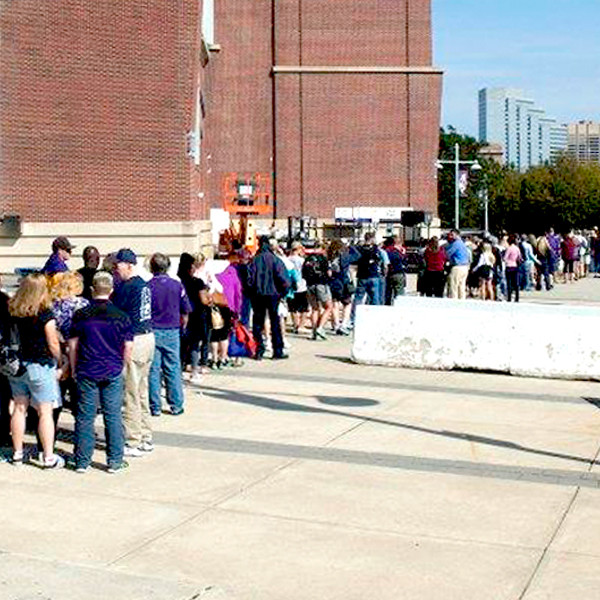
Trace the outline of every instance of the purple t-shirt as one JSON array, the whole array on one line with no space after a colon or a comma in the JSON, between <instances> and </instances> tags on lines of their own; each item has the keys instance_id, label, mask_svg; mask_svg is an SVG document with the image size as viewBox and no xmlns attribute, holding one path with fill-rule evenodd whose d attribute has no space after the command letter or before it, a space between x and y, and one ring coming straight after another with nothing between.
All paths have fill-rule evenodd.
<instances>
[{"instance_id":1,"label":"purple t-shirt","mask_svg":"<svg viewBox=\"0 0 600 600\"><path fill-rule=\"evenodd\" d=\"M68 267L66 263L57 253L53 253L48 259L42 269L42 273L51 276L57 273L69 271Z\"/></svg>"},{"instance_id":2,"label":"purple t-shirt","mask_svg":"<svg viewBox=\"0 0 600 600\"><path fill-rule=\"evenodd\" d=\"M93 301L89 306L78 311L74 314L70 334L70 338L79 338L76 372L78 377L83 377L98 381L114 378L121 374L123 367L123 353L125 341L133 341L133 330L131 321L125 313L108 301Z\"/></svg>"},{"instance_id":3,"label":"purple t-shirt","mask_svg":"<svg viewBox=\"0 0 600 600\"><path fill-rule=\"evenodd\" d=\"M152 306L152 324L154 329L171 329L180 328L181 322L181 315L189 314L192 310L191 304L188 298L183 285L180 281L172 278L165 274L154 275L148 284L151 290Z\"/></svg>"}]
</instances>

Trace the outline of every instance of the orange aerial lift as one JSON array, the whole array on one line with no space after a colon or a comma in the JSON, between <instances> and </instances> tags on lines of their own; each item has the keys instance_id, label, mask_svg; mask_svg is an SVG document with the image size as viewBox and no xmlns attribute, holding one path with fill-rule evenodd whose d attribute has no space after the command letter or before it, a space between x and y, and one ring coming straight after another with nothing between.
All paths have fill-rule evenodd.
<instances>
[{"instance_id":1,"label":"orange aerial lift","mask_svg":"<svg viewBox=\"0 0 600 600\"><path fill-rule=\"evenodd\" d=\"M250 218L255 216L272 214L271 191L271 180L269 174L259 173L228 173L223 177L222 188L223 208L229 213L232 220L229 228L221 233L219 244L219 253L228 254L236 247L245 248L253 253L257 250L257 238L255 224ZM234 216L237 220L233 221Z\"/></svg>"}]
</instances>

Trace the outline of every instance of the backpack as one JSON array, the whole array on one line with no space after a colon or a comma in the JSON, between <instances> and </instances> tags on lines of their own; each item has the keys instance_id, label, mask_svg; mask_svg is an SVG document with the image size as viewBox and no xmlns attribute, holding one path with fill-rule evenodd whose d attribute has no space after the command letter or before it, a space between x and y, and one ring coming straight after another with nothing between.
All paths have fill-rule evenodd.
<instances>
[{"instance_id":1,"label":"backpack","mask_svg":"<svg viewBox=\"0 0 600 600\"><path fill-rule=\"evenodd\" d=\"M308 285L313 285L325 282L327 278L327 273L324 267L326 262L321 255L313 254L307 256L304 262L302 270L302 275Z\"/></svg>"},{"instance_id":2,"label":"backpack","mask_svg":"<svg viewBox=\"0 0 600 600\"><path fill-rule=\"evenodd\" d=\"M19 334L16 323L12 322L10 326L6 329L5 335L0 338L0 375L11 377L19 377L25 372L25 368L22 362L20 351L20 341Z\"/></svg>"},{"instance_id":3,"label":"backpack","mask_svg":"<svg viewBox=\"0 0 600 600\"><path fill-rule=\"evenodd\" d=\"M359 279L366 279L378 277L382 277L383 273L383 260L378 246L374 245L364 246L360 249L360 257L357 263L357 275Z\"/></svg>"},{"instance_id":4,"label":"backpack","mask_svg":"<svg viewBox=\"0 0 600 600\"><path fill-rule=\"evenodd\" d=\"M404 256L402 252L397 248L393 248L386 251L390 260L388 275L394 275L402 273L405 273Z\"/></svg>"},{"instance_id":5,"label":"backpack","mask_svg":"<svg viewBox=\"0 0 600 600\"><path fill-rule=\"evenodd\" d=\"M293 293L297 292L299 285L299 276L298 271L294 268L295 269L288 270L288 275L290 279L291 285L290 291Z\"/></svg>"}]
</instances>

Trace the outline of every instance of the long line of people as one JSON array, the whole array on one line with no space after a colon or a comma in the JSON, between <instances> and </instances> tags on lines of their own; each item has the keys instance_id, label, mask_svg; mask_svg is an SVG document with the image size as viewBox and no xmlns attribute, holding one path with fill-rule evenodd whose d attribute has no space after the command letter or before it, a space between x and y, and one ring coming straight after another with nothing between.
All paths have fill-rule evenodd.
<instances>
[{"instance_id":1,"label":"long line of people","mask_svg":"<svg viewBox=\"0 0 600 600\"><path fill-rule=\"evenodd\" d=\"M83 249L84 266L77 273L68 269L74 247L64 235L53 240L52 253L41 272L25 275L12 298L0 296L0 398L0 445L12 447L11 461L17 466L30 456L24 451L25 428L38 430L38 464L47 469L64 467L64 459L53 451L62 405L67 404L75 416L73 468L82 473L90 467L94 445L94 423L98 406L104 418L108 472L115 472L127 467L126 458L144 456L154 450L152 419L166 413L177 417L185 412L182 377L197 385L208 370L242 365L241 357L288 359L287 319L291 314L291 330L297 334L308 319L313 340L326 339L329 324L338 335L347 335L351 328L356 304L366 300L371 303L391 302L396 294L403 293L406 282L400 245L392 238L384 250L378 247L373 234L368 234L363 245L352 248L338 241L307 253L301 244L294 243L289 257L274 239L262 237L255 257L240 247L230 253L227 267L218 273L211 272L203 255L181 254L177 278L169 276L170 259L162 253L154 253L145 263L151 277L142 278L136 253L128 247L106 255L102 264L99 250L93 246ZM357 266L356 283L349 272L352 264Z\"/></svg>"},{"instance_id":2,"label":"long line of people","mask_svg":"<svg viewBox=\"0 0 600 600\"><path fill-rule=\"evenodd\" d=\"M499 237L487 236L483 237L467 236L463 240L458 231L453 230L448 233L445 243L434 237L429 240L423 252L423 264L417 286L421 295L461 299L469 297L478 297L484 300L502 300L519 302L521 291L551 290L556 283L572 283L577 279L587 276L588 272L594 272L597 277L600 270L600 236L597 228L586 235L580 231L570 231L561 236L550 229L542 236L502 233Z\"/></svg>"},{"instance_id":3,"label":"long line of people","mask_svg":"<svg viewBox=\"0 0 600 600\"><path fill-rule=\"evenodd\" d=\"M53 451L62 405L67 404L75 417L73 468L82 474L90 467L94 448L94 423L99 406L103 415L106 435L107 470L112 473L127 467L126 458L145 456L154 450L152 418L166 414L176 417L185 413L184 378L198 386L207 372L243 365L242 357L287 359L290 345L287 333L300 334L307 329L313 341L351 333L358 304L390 305L407 291L406 250L394 235L379 246L374 232L367 233L362 244L350 245L338 240L306 250L299 241L292 243L289 256L274 238L262 237L255 257L242 248L231 250L226 267L216 274L202 255L181 254L176 277L170 277L170 258L157 252L146 260L147 277L143 277L136 252L127 247L106 256L100 269L100 252L94 246L83 249L84 267L73 273L67 266L74 248L66 237L57 237L43 271L25 276L12 298L0 294L0 446L12 447L11 461L17 466L25 460L24 440L27 426L37 432L37 464L48 469L63 467L64 459ZM595 229L589 239L574 231L561 238L550 231L541 237L504 235L499 238L462 239L457 231L450 231L444 244L434 236L425 247L416 291L427 296L462 298L476 295L485 300L519 300L520 290L551 289L557 280L572 281L588 271L600 272L600 237Z\"/></svg>"}]
</instances>

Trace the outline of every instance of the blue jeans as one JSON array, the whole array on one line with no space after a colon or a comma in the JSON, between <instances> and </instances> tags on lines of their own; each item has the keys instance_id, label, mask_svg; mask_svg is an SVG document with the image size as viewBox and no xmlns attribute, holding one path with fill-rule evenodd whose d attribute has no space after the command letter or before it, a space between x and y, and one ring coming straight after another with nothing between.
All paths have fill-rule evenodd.
<instances>
[{"instance_id":1,"label":"blue jeans","mask_svg":"<svg viewBox=\"0 0 600 600\"><path fill-rule=\"evenodd\" d=\"M240 322L247 327L249 326L250 322L252 307L251 300L244 294L242 297L242 305L240 318Z\"/></svg>"},{"instance_id":2,"label":"blue jeans","mask_svg":"<svg viewBox=\"0 0 600 600\"><path fill-rule=\"evenodd\" d=\"M367 299L367 304L372 305L384 305L384 299L385 289L383 277L373 277L372 278L360 279L357 280L357 286L352 307L351 318L351 322L354 323L355 319L356 306L363 304L366 295Z\"/></svg>"},{"instance_id":3,"label":"blue jeans","mask_svg":"<svg viewBox=\"0 0 600 600\"><path fill-rule=\"evenodd\" d=\"M540 278L539 283L537 289L540 290L542 289L542 279L544 282L546 290L550 290L552 287L550 276L551 274L551 266L549 258L545 257L540 257L540 263L541 263L539 268L540 272Z\"/></svg>"},{"instance_id":4,"label":"blue jeans","mask_svg":"<svg viewBox=\"0 0 600 600\"><path fill-rule=\"evenodd\" d=\"M531 269L534 261L525 261L518 266L519 274L519 286L522 291L531 291L533 288L533 283L531 277Z\"/></svg>"},{"instance_id":5,"label":"blue jeans","mask_svg":"<svg viewBox=\"0 0 600 600\"><path fill-rule=\"evenodd\" d=\"M498 268L496 275L496 293L497 299L507 298L507 284L506 273L502 268Z\"/></svg>"},{"instance_id":6,"label":"blue jeans","mask_svg":"<svg viewBox=\"0 0 600 600\"><path fill-rule=\"evenodd\" d=\"M122 409L124 388L122 375L113 378L97 381L83 377L78 380L79 397L75 425L75 457L76 467L86 467L90 465L94 449L95 439L94 422L99 404L101 408L105 427L107 463L109 467L119 466L123 460L124 444L124 432L122 420Z\"/></svg>"},{"instance_id":7,"label":"blue jeans","mask_svg":"<svg viewBox=\"0 0 600 600\"><path fill-rule=\"evenodd\" d=\"M167 394L167 401L171 409L178 411L183 408L184 401L180 355L180 329L158 329L154 330L155 338L155 352L149 375L149 401L151 413L156 414L161 412L161 399L160 395L161 381L161 376L164 376Z\"/></svg>"}]
</instances>

